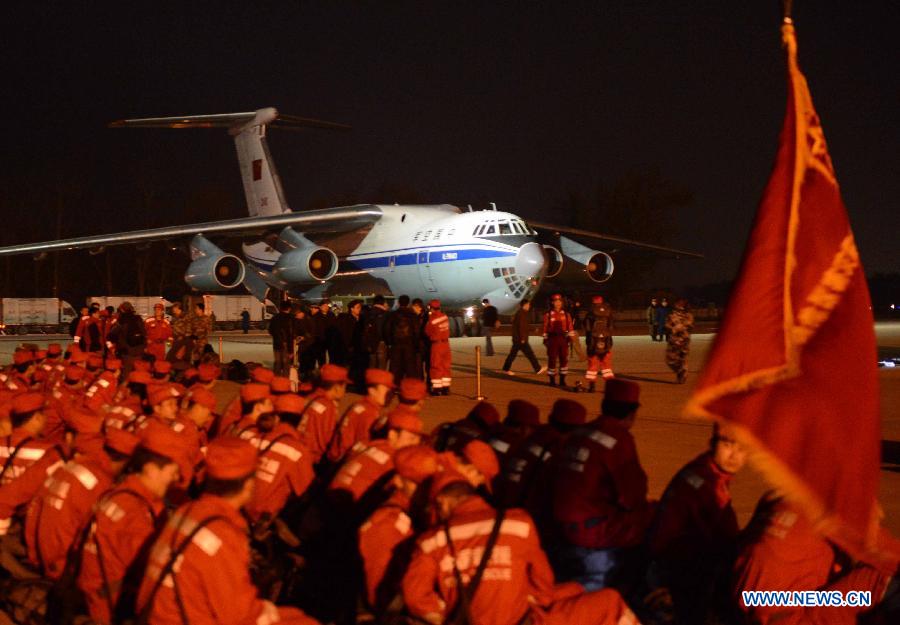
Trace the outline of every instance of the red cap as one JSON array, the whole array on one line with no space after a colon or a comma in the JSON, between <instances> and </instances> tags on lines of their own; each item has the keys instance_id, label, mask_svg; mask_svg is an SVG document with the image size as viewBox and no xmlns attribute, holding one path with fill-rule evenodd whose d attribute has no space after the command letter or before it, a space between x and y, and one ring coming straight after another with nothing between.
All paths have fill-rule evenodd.
<instances>
[{"instance_id":1,"label":"red cap","mask_svg":"<svg viewBox=\"0 0 900 625\"><path fill-rule=\"evenodd\" d=\"M182 379L188 381L194 380L198 378L199 374L198 369L191 367L185 369L182 373Z\"/></svg>"},{"instance_id":2,"label":"red cap","mask_svg":"<svg viewBox=\"0 0 900 625\"><path fill-rule=\"evenodd\" d=\"M489 402L481 401L468 413L467 418L472 418L482 422L489 427L499 424L500 420L500 415L496 408L491 404Z\"/></svg>"},{"instance_id":3,"label":"red cap","mask_svg":"<svg viewBox=\"0 0 900 625\"><path fill-rule=\"evenodd\" d=\"M56 343L52 343L48 345L47 352L48 356L58 356L62 353L62 349L60 344Z\"/></svg>"},{"instance_id":4,"label":"red cap","mask_svg":"<svg viewBox=\"0 0 900 625\"><path fill-rule=\"evenodd\" d=\"M180 397L180 393L174 386L168 385L162 385L148 394L148 401L150 406L156 406L161 404L168 399L176 399Z\"/></svg>"},{"instance_id":5,"label":"red cap","mask_svg":"<svg viewBox=\"0 0 900 625\"><path fill-rule=\"evenodd\" d=\"M261 384L269 384L275 376L274 372L271 370L261 366L256 366L250 373L251 381Z\"/></svg>"},{"instance_id":6,"label":"red cap","mask_svg":"<svg viewBox=\"0 0 900 625\"><path fill-rule=\"evenodd\" d=\"M103 420L98 414L85 407L76 407L66 412L63 418L66 428L80 434L95 434L101 432Z\"/></svg>"},{"instance_id":7,"label":"red cap","mask_svg":"<svg viewBox=\"0 0 900 625\"><path fill-rule=\"evenodd\" d=\"M308 381L304 381L299 384L298 390L298 394L304 397L309 395L315 390L312 382Z\"/></svg>"},{"instance_id":8,"label":"red cap","mask_svg":"<svg viewBox=\"0 0 900 625\"><path fill-rule=\"evenodd\" d=\"M552 294L550 300L552 301L561 300L563 299L562 295L558 293Z\"/></svg>"},{"instance_id":9,"label":"red cap","mask_svg":"<svg viewBox=\"0 0 900 625\"><path fill-rule=\"evenodd\" d=\"M11 412L14 414L25 414L37 411L42 409L45 402L45 398L41 393L35 392L26 392L15 397L12 401Z\"/></svg>"},{"instance_id":10,"label":"red cap","mask_svg":"<svg viewBox=\"0 0 900 625\"><path fill-rule=\"evenodd\" d=\"M154 304L154 310L159 309L165 309L165 305L161 302L158 302Z\"/></svg>"},{"instance_id":11,"label":"red cap","mask_svg":"<svg viewBox=\"0 0 900 625\"><path fill-rule=\"evenodd\" d=\"M430 492L430 497L432 501L447 487L452 484L459 483L470 484L469 480L464 476L452 468L444 468L446 470L436 473Z\"/></svg>"},{"instance_id":12,"label":"red cap","mask_svg":"<svg viewBox=\"0 0 900 625\"><path fill-rule=\"evenodd\" d=\"M365 371L365 384L368 386L372 386L380 384L393 389L395 387L393 375L388 371L380 369L370 368Z\"/></svg>"},{"instance_id":13,"label":"red cap","mask_svg":"<svg viewBox=\"0 0 900 625\"><path fill-rule=\"evenodd\" d=\"M150 362L143 360L135 360L133 363L133 371L142 371L151 372L152 366Z\"/></svg>"},{"instance_id":14,"label":"red cap","mask_svg":"<svg viewBox=\"0 0 900 625\"><path fill-rule=\"evenodd\" d=\"M269 384L271 392L282 394L291 392L292 390L291 382L289 378L281 376L275 376Z\"/></svg>"},{"instance_id":15,"label":"red cap","mask_svg":"<svg viewBox=\"0 0 900 625\"><path fill-rule=\"evenodd\" d=\"M199 380L205 383L208 383L219 378L221 374L221 369L213 363L201 363L197 369L197 375ZM187 371L185 371L185 375L187 378Z\"/></svg>"},{"instance_id":16,"label":"red cap","mask_svg":"<svg viewBox=\"0 0 900 625\"><path fill-rule=\"evenodd\" d=\"M14 365L20 365L29 363L33 361L33 354L30 350L18 349L14 352L13 359Z\"/></svg>"},{"instance_id":17,"label":"red cap","mask_svg":"<svg viewBox=\"0 0 900 625\"><path fill-rule=\"evenodd\" d=\"M269 386L265 384L257 383L249 383L242 386L240 392L241 401L247 403L257 402L271 397Z\"/></svg>"},{"instance_id":18,"label":"red cap","mask_svg":"<svg viewBox=\"0 0 900 625\"><path fill-rule=\"evenodd\" d=\"M88 357L87 362L87 367L93 369L98 369L103 367L103 359L101 355L95 353L91 353Z\"/></svg>"},{"instance_id":19,"label":"red cap","mask_svg":"<svg viewBox=\"0 0 900 625\"><path fill-rule=\"evenodd\" d=\"M635 382L618 378L613 378L606 381L604 395L604 399L627 403L639 403L640 389L639 385Z\"/></svg>"},{"instance_id":20,"label":"red cap","mask_svg":"<svg viewBox=\"0 0 900 625\"><path fill-rule=\"evenodd\" d=\"M82 380L85 376L87 372L84 368L74 365L69 365L65 371L65 377L67 380L76 381Z\"/></svg>"},{"instance_id":21,"label":"red cap","mask_svg":"<svg viewBox=\"0 0 900 625\"><path fill-rule=\"evenodd\" d=\"M551 423L555 423L569 425L582 425L586 422L587 414L586 408L581 404L575 401L568 399L558 399L554 404L548 418Z\"/></svg>"},{"instance_id":22,"label":"red cap","mask_svg":"<svg viewBox=\"0 0 900 625\"><path fill-rule=\"evenodd\" d=\"M141 433L141 446L154 453L172 459L178 466L182 476L181 483L189 480L193 473L193 463L190 457L190 439L176 432L171 428L156 420L150 420Z\"/></svg>"},{"instance_id":23,"label":"red cap","mask_svg":"<svg viewBox=\"0 0 900 625\"><path fill-rule=\"evenodd\" d=\"M594 295L591 300L592 304L601 304L605 301L604 300L603 296L599 295Z\"/></svg>"},{"instance_id":24,"label":"red cap","mask_svg":"<svg viewBox=\"0 0 900 625\"><path fill-rule=\"evenodd\" d=\"M124 455L131 456L138 445L140 444L141 440L138 436L130 432L117 428L110 428L106 434L106 440L105 444L112 449Z\"/></svg>"},{"instance_id":25,"label":"red cap","mask_svg":"<svg viewBox=\"0 0 900 625\"><path fill-rule=\"evenodd\" d=\"M166 360L155 360L152 366L153 373L157 374L168 375L171 371L172 367L172 363Z\"/></svg>"},{"instance_id":26,"label":"red cap","mask_svg":"<svg viewBox=\"0 0 900 625\"><path fill-rule=\"evenodd\" d=\"M37 360L41 360L45 359L47 355L47 351L45 350L38 350L34 352L34 359Z\"/></svg>"},{"instance_id":27,"label":"red cap","mask_svg":"<svg viewBox=\"0 0 900 625\"><path fill-rule=\"evenodd\" d=\"M274 408L276 412L283 413L302 414L305 406L305 401L300 397L293 393L287 393L276 397L274 404Z\"/></svg>"},{"instance_id":28,"label":"red cap","mask_svg":"<svg viewBox=\"0 0 900 625\"><path fill-rule=\"evenodd\" d=\"M405 378L401 380L399 387L399 392L400 398L409 401L419 401L425 398L427 394L427 390L424 381L416 378Z\"/></svg>"},{"instance_id":29,"label":"red cap","mask_svg":"<svg viewBox=\"0 0 900 625\"><path fill-rule=\"evenodd\" d=\"M103 453L103 447L106 443L106 438L99 432L92 432L76 433L73 445L75 450L80 453L88 456L95 457Z\"/></svg>"},{"instance_id":30,"label":"red cap","mask_svg":"<svg viewBox=\"0 0 900 625\"><path fill-rule=\"evenodd\" d=\"M441 305L441 304L440 300L436 299L432 299L429 303L429 307L433 309L440 309Z\"/></svg>"},{"instance_id":31,"label":"red cap","mask_svg":"<svg viewBox=\"0 0 900 625\"><path fill-rule=\"evenodd\" d=\"M217 400L214 394L203 386L196 386L190 390L187 396L190 402L202 405L208 408L211 412L215 412L217 407Z\"/></svg>"},{"instance_id":32,"label":"red cap","mask_svg":"<svg viewBox=\"0 0 900 625\"><path fill-rule=\"evenodd\" d=\"M207 472L209 476L217 479L230 480L242 478L252 475L256 469L258 461L256 448L244 440L234 437L223 437L215 440L209 444L206 457Z\"/></svg>"},{"instance_id":33,"label":"red cap","mask_svg":"<svg viewBox=\"0 0 900 625\"><path fill-rule=\"evenodd\" d=\"M88 358L88 354L79 349L73 349L70 355L69 362L73 364L77 364L87 362Z\"/></svg>"},{"instance_id":34,"label":"red cap","mask_svg":"<svg viewBox=\"0 0 900 625\"><path fill-rule=\"evenodd\" d=\"M508 406L507 417L505 423L509 424L535 427L540 424L540 416L538 407L532 403L521 399L514 399L509 402Z\"/></svg>"},{"instance_id":35,"label":"red cap","mask_svg":"<svg viewBox=\"0 0 900 625\"><path fill-rule=\"evenodd\" d=\"M415 445L398 450L395 454L393 461L397 475L419 484L434 474L439 470L438 454L430 447L423 445Z\"/></svg>"},{"instance_id":36,"label":"red cap","mask_svg":"<svg viewBox=\"0 0 900 625\"><path fill-rule=\"evenodd\" d=\"M344 367L328 363L322 366L320 370L320 380L325 383L334 383L349 382L348 370Z\"/></svg>"},{"instance_id":37,"label":"red cap","mask_svg":"<svg viewBox=\"0 0 900 625\"><path fill-rule=\"evenodd\" d=\"M417 434L424 434L424 424L418 414L401 405L393 409L388 416L388 427L391 429L398 429Z\"/></svg>"},{"instance_id":38,"label":"red cap","mask_svg":"<svg viewBox=\"0 0 900 625\"><path fill-rule=\"evenodd\" d=\"M107 371L116 371L122 369L123 365L122 361L118 359L114 358L107 358L105 367Z\"/></svg>"},{"instance_id":39,"label":"red cap","mask_svg":"<svg viewBox=\"0 0 900 625\"><path fill-rule=\"evenodd\" d=\"M130 373L127 379L128 383L144 384L145 385L154 383L153 379L149 372L145 371L141 371L135 370Z\"/></svg>"},{"instance_id":40,"label":"red cap","mask_svg":"<svg viewBox=\"0 0 900 625\"><path fill-rule=\"evenodd\" d=\"M467 461L478 469L489 483L499 473L500 469L498 460L496 454L491 446L484 442L479 440L473 440L466 444L462 451L462 455Z\"/></svg>"}]
</instances>

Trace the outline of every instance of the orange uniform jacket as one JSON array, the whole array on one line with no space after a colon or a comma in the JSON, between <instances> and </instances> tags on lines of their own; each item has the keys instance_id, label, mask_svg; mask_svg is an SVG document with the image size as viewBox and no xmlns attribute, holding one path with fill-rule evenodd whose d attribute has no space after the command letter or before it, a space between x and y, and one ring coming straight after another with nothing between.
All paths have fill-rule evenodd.
<instances>
[{"instance_id":1,"label":"orange uniform jacket","mask_svg":"<svg viewBox=\"0 0 900 625\"><path fill-rule=\"evenodd\" d=\"M294 608L275 608L272 604L261 599L249 576L250 556L246 522L239 512L222 499L211 495L204 496L179 508L168 522L153 547L138 598L138 611L145 605L174 548L179 546L196 524L212 516L222 516L199 531L182 553L178 569L161 582L153 602L150 621L153 625L183 625L176 595L181 598L188 622L192 625L268 625L275 623L313 625L317 622Z\"/></svg>"},{"instance_id":2,"label":"orange uniform jacket","mask_svg":"<svg viewBox=\"0 0 900 625\"><path fill-rule=\"evenodd\" d=\"M26 469L22 475L12 482L0 488L0 535L5 534L10 527L11 519L19 508L26 505L41 491L41 487L47 479L51 475L69 459L64 457L61 446L56 446L47 450L41 458Z\"/></svg>"},{"instance_id":3,"label":"orange uniform jacket","mask_svg":"<svg viewBox=\"0 0 900 625\"><path fill-rule=\"evenodd\" d=\"M325 396L323 391L319 390L310 397L300 422L297 428L304 446L309 450L312 455L314 463L318 462L325 453L332 438L338 419L336 403ZM336 439L328 452L328 458L335 461L340 459L343 455Z\"/></svg>"},{"instance_id":4,"label":"orange uniform jacket","mask_svg":"<svg viewBox=\"0 0 900 625\"><path fill-rule=\"evenodd\" d=\"M480 584L470 604L473 625L515 625L530 611L535 623L559 625L621 625L637 623L618 594L611 590L583 594L583 589L576 584L555 586L552 570L540 545L535 526L528 514L521 510L514 509L507 512ZM474 575L494 524L496 511L478 497L473 497L459 504L449 522L449 533L454 546L455 559L447 543L447 537L443 528L429 530L418 540L417 549L403 581L403 595L407 608L415 615L421 617L435 613L446 617L458 599L454 560L464 580L470 580Z\"/></svg>"},{"instance_id":5,"label":"orange uniform jacket","mask_svg":"<svg viewBox=\"0 0 900 625\"><path fill-rule=\"evenodd\" d=\"M64 570L69 546L74 543L90 518L93 506L112 484L113 478L108 460L104 453L95 457L85 457L71 461L60 467L48 478L28 509L25 526L25 535L30 561L36 566L43 566L44 576L56 580Z\"/></svg>"},{"instance_id":6,"label":"orange uniform jacket","mask_svg":"<svg viewBox=\"0 0 900 625\"><path fill-rule=\"evenodd\" d=\"M51 441L32 438L28 432L21 428L17 428L8 436L0 438L0 471L5 470L0 486L8 484L23 475L28 467L43 457L47 450L54 446Z\"/></svg>"},{"instance_id":7,"label":"orange uniform jacket","mask_svg":"<svg viewBox=\"0 0 900 625\"><path fill-rule=\"evenodd\" d=\"M640 463L633 436L616 418L601 416L585 428L572 434L563 446L561 455L556 458L553 493L553 506L554 516L566 541L577 546L596 549L637 546L642 540L653 515L653 509L647 499L647 477Z\"/></svg>"},{"instance_id":8,"label":"orange uniform jacket","mask_svg":"<svg viewBox=\"0 0 900 625\"><path fill-rule=\"evenodd\" d=\"M387 502L376 510L369 519L362 524L358 532L359 551L363 561L367 597L370 607L383 608L390 602L399 587L399 576L395 579L384 579L395 555L395 550L399 545L413 536L412 519L408 516L409 498L403 493L397 490Z\"/></svg>"},{"instance_id":9,"label":"orange uniform jacket","mask_svg":"<svg viewBox=\"0 0 900 625\"><path fill-rule=\"evenodd\" d=\"M334 478L329 488L333 490L343 490L351 493L354 502L359 501L374 484L394 468L393 461L394 450L385 439L373 441L371 445L353 456L343 464Z\"/></svg>"},{"instance_id":10,"label":"orange uniform jacket","mask_svg":"<svg viewBox=\"0 0 900 625\"><path fill-rule=\"evenodd\" d=\"M691 562L700 561L708 565L727 554L736 539L739 528L729 492L730 475L720 470L713 461L711 453L707 452L697 457L680 470L667 487L660 502L653 528L648 537L648 545L651 556L676 567L678 571L687 571Z\"/></svg>"},{"instance_id":11,"label":"orange uniform jacket","mask_svg":"<svg viewBox=\"0 0 900 625\"><path fill-rule=\"evenodd\" d=\"M741 591L768 590L839 590L845 593L850 590L871 591L874 604L883 594L888 579L873 568L859 567L844 573L829 584L830 577L841 570L835 564L835 552L828 542L815 533L807 520L786 503L763 503L758 508L746 531L749 540L735 562L734 589L735 603L748 614L753 623L764 625L775 623L786 625L840 625L856 622L856 615L865 608L812 607L806 608L764 607L746 608L742 600Z\"/></svg>"},{"instance_id":12,"label":"orange uniform jacket","mask_svg":"<svg viewBox=\"0 0 900 625\"><path fill-rule=\"evenodd\" d=\"M157 519L163 510L163 502L144 487L138 476L131 474L119 486L106 493L98 504L91 530L85 544L81 568L78 579L78 586L85 594L91 618L101 623L111 623L110 604L114 606L119 597L126 572L148 539L153 535ZM102 568L99 559L102 555Z\"/></svg>"},{"instance_id":13,"label":"orange uniform jacket","mask_svg":"<svg viewBox=\"0 0 900 625\"><path fill-rule=\"evenodd\" d=\"M147 338L147 345L145 351L151 354L158 360L165 360L166 352L166 342L172 338L173 334L172 327L168 320L165 319L159 320L154 317L150 317L145 320L145 327Z\"/></svg>"},{"instance_id":14,"label":"orange uniform jacket","mask_svg":"<svg viewBox=\"0 0 900 625\"><path fill-rule=\"evenodd\" d=\"M303 446L295 429L287 424L280 424L261 437L258 432L250 431L243 437L260 450L254 498L244 509L254 522L267 513L273 517L277 516L291 495L300 496L305 492L315 477L310 453Z\"/></svg>"},{"instance_id":15,"label":"orange uniform jacket","mask_svg":"<svg viewBox=\"0 0 900 625\"><path fill-rule=\"evenodd\" d=\"M85 399L92 399L99 401L99 405L109 405L113 403L118 387L118 375L110 371L103 371L88 388L85 394ZM99 397L99 399L93 399Z\"/></svg>"},{"instance_id":16,"label":"orange uniform jacket","mask_svg":"<svg viewBox=\"0 0 900 625\"><path fill-rule=\"evenodd\" d=\"M339 431L337 444L340 449L342 457L357 445L367 445L371 439L371 429L381 419L382 407L372 402L368 397L364 397L350 407Z\"/></svg>"}]
</instances>

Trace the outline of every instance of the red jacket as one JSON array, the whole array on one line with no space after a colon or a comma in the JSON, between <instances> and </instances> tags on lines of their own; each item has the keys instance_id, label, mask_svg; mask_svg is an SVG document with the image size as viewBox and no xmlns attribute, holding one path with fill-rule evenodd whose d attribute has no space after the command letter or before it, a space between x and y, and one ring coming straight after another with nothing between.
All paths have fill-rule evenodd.
<instances>
[{"instance_id":1,"label":"red jacket","mask_svg":"<svg viewBox=\"0 0 900 625\"><path fill-rule=\"evenodd\" d=\"M330 490L342 490L350 492L354 502L358 501L376 482L394 468L393 461L394 450L386 440L381 439L372 442L370 446L353 456L342 465L329 486Z\"/></svg>"},{"instance_id":2,"label":"red jacket","mask_svg":"<svg viewBox=\"0 0 900 625\"><path fill-rule=\"evenodd\" d=\"M366 446L371 439L371 429L381 420L383 407L379 406L371 401L368 397L364 397L349 408L341 428L338 434L338 445L341 451L341 455L344 456L358 445Z\"/></svg>"},{"instance_id":3,"label":"red jacket","mask_svg":"<svg viewBox=\"0 0 900 625\"><path fill-rule=\"evenodd\" d=\"M223 516L201 529L182 553L177 569L160 584L152 605L150 620L154 625L183 625L175 590L182 599L188 621L193 625L266 625L277 622L301 625L313 625L317 622L294 608L278 608L260 598L249 576L250 556L246 522L239 512L221 498L204 494L199 500L185 504L171 517L153 547L138 598L138 611L144 606L170 558L172 549L179 545L198 523L212 516Z\"/></svg>"},{"instance_id":4,"label":"red jacket","mask_svg":"<svg viewBox=\"0 0 900 625\"><path fill-rule=\"evenodd\" d=\"M334 401L325 396L324 391L317 389L309 399L300 422L297 428L302 442L312 455L314 463L318 462L325 453L332 438L338 420L337 407ZM332 460L338 460L343 457L336 437L328 452L328 458Z\"/></svg>"},{"instance_id":5,"label":"red jacket","mask_svg":"<svg viewBox=\"0 0 900 625\"><path fill-rule=\"evenodd\" d=\"M29 560L36 566L43 566L43 574L51 579L57 579L64 570L69 547L74 543L90 518L93 507L100 497L112 484L114 477L107 457L103 454L94 457L84 457L71 461L60 467L48 478L28 509L25 525L25 537L28 548Z\"/></svg>"},{"instance_id":6,"label":"red jacket","mask_svg":"<svg viewBox=\"0 0 900 625\"><path fill-rule=\"evenodd\" d=\"M640 463L633 436L616 418L601 416L585 428L574 432L567 440L556 460L554 472L553 503L554 517L566 541L574 545L589 548L629 547L639 545L653 516L653 509L647 498L647 477Z\"/></svg>"},{"instance_id":7,"label":"red jacket","mask_svg":"<svg viewBox=\"0 0 900 625\"><path fill-rule=\"evenodd\" d=\"M69 459L63 456L62 444L46 450L42 457L26 469L20 477L0 488L0 535L5 534L10 526L11 520L15 513L37 496L47 478L51 475Z\"/></svg>"},{"instance_id":8,"label":"red jacket","mask_svg":"<svg viewBox=\"0 0 900 625\"><path fill-rule=\"evenodd\" d=\"M543 319L543 336L546 338L551 335L566 335L570 336L574 334L574 325L573 320L570 314L564 310L557 311L551 310L544 314Z\"/></svg>"},{"instance_id":9,"label":"red jacket","mask_svg":"<svg viewBox=\"0 0 900 625\"><path fill-rule=\"evenodd\" d=\"M432 311L429 315L423 331L431 343L442 342L448 341L450 337L449 319L446 314L439 311Z\"/></svg>"},{"instance_id":10,"label":"red jacket","mask_svg":"<svg viewBox=\"0 0 900 625\"><path fill-rule=\"evenodd\" d=\"M27 468L43 457L47 450L53 447L53 442L35 438L22 428L16 428L10 435L0 439L0 471L5 470L0 486L5 486L24 474Z\"/></svg>"},{"instance_id":11,"label":"red jacket","mask_svg":"<svg viewBox=\"0 0 900 625\"><path fill-rule=\"evenodd\" d=\"M680 470L668 485L660 502L652 529L648 536L648 547L653 558L664 562L675 570L685 570L693 563L702 563L709 566L729 553L740 530L731 501L729 486L732 476L722 471L715 463L710 452L706 452L693 460Z\"/></svg>"},{"instance_id":12,"label":"red jacket","mask_svg":"<svg viewBox=\"0 0 900 625\"><path fill-rule=\"evenodd\" d=\"M164 509L163 501L147 490L137 475L131 474L121 484L105 494L98 504L90 532L85 544L78 581L78 586L85 594L91 618L101 623L111 623L110 603L114 606L119 597L126 572L148 539L153 536L157 521ZM102 568L100 561L102 555Z\"/></svg>"},{"instance_id":13,"label":"red jacket","mask_svg":"<svg viewBox=\"0 0 900 625\"><path fill-rule=\"evenodd\" d=\"M271 431L260 437L258 432L248 431L247 435L243 437L260 450L254 497L250 504L243 508L254 522L267 513L273 517L277 516L291 495L299 497L306 491L315 477L311 455L303 446L295 429L287 424L280 424Z\"/></svg>"},{"instance_id":14,"label":"red jacket","mask_svg":"<svg viewBox=\"0 0 900 625\"><path fill-rule=\"evenodd\" d=\"M358 534L359 549L363 564L368 604L378 610L385 607L399 589L400 576L385 579L393 560L396 556L396 548L414 535L411 519L407 513L410 504L409 499L403 492L396 491L387 502L377 509L360 527Z\"/></svg>"}]
</instances>

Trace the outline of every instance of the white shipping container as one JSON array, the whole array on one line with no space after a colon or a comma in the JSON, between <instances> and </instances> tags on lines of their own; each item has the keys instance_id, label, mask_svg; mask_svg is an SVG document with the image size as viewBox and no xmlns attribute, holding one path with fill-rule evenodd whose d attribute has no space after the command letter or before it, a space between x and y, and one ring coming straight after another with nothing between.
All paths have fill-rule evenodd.
<instances>
[{"instance_id":1,"label":"white shipping container","mask_svg":"<svg viewBox=\"0 0 900 625\"><path fill-rule=\"evenodd\" d=\"M7 326L45 326L63 323L67 324L73 319L76 313L70 304L64 301L53 298L1 298L0 305L2 309L2 323Z\"/></svg>"},{"instance_id":2,"label":"white shipping container","mask_svg":"<svg viewBox=\"0 0 900 625\"><path fill-rule=\"evenodd\" d=\"M211 310L215 317L216 322L241 322L241 313L245 308L250 314L250 321L255 322L267 319L266 306L251 295L205 295L204 299L206 307Z\"/></svg>"}]
</instances>

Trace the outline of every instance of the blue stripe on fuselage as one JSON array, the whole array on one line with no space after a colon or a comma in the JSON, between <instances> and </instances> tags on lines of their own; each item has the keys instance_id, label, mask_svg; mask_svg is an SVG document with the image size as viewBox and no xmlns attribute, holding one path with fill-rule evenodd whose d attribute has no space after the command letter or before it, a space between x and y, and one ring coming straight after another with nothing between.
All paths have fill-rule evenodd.
<instances>
[{"instance_id":1,"label":"blue stripe on fuselage","mask_svg":"<svg viewBox=\"0 0 900 625\"><path fill-rule=\"evenodd\" d=\"M423 259L423 264L503 257L516 256L516 251L509 251L478 249L443 249L438 251L431 251L427 253L427 260ZM350 257L344 260L359 269L367 269L386 268L391 266L391 259L394 258L393 266L414 265L419 264L419 252L400 254L393 254L363 258L356 258ZM266 271L272 271L275 265L245 254L246 258L256 266Z\"/></svg>"}]
</instances>

